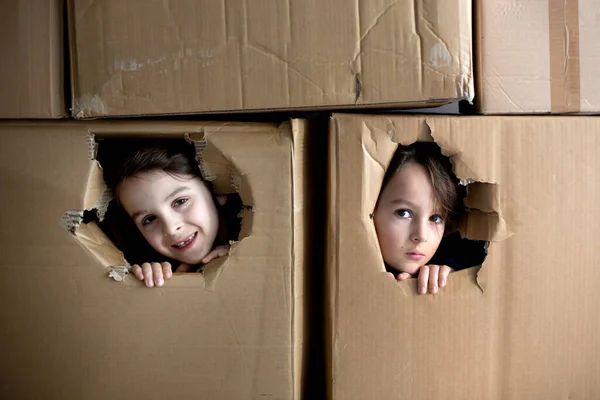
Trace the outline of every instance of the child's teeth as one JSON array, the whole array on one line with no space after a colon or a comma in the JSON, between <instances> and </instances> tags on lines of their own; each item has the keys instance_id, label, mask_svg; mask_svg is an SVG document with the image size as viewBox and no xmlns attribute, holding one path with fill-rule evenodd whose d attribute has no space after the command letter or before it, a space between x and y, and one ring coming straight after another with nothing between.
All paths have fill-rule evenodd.
<instances>
[{"instance_id":1,"label":"child's teeth","mask_svg":"<svg viewBox=\"0 0 600 400\"><path fill-rule=\"evenodd\" d=\"M195 236L195 234L189 238L184 241L181 242L175 245L175 246L180 247L182 247L189 243Z\"/></svg>"}]
</instances>

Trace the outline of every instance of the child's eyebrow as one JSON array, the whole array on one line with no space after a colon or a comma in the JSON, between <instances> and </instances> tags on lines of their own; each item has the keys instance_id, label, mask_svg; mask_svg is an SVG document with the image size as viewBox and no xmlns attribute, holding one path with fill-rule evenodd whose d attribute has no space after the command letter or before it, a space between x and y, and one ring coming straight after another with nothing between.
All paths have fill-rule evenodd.
<instances>
[{"instance_id":1,"label":"child's eyebrow","mask_svg":"<svg viewBox=\"0 0 600 400\"><path fill-rule=\"evenodd\" d=\"M391 201L392 204L404 204L414 208L418 207L413 203L407 200L400 198L398 198Z\"/></svg>"},{"instance_id":2,"label":"child's eyebrow","mask_svg":"<svg viewBox=\"0 0 600 400\"><path fill-rule=\"evenodd\" d=\"M180 193L184 191L189 190L189 187L185 186L181 186L176 189L169 195L165 198L165 202Z\"/></svg>"},{"instance_id":3,"label":"child's eyebrow","mask_svg":"<svg viewBox=\"0 0 600 400\"><path fill-rule=\"evenodd\" d=\"M136 221L139 216L145 213L145 211L138 211L134 213L133 213L132 217L131 215L132 220Z\"/></svg>"}]
</instances>

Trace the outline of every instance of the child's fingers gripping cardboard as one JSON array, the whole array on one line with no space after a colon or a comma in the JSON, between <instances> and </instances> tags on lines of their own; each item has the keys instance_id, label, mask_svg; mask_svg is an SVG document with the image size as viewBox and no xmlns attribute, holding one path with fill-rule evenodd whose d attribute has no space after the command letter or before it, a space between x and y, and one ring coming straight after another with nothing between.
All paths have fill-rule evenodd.
<instances>
[{"instance_id":1,"label":"child's fingers gripping cardboard","mask_svg":"<svg viewBox=\"0 0 600 400\"><path fill-rule=\"evenodd\" d=\"M405 272L403 272L397 275L397 280L399 281L403 281L408 279L412 277L409 273Z\"/></svg>"},{"instance_id":2,"label":"child's fingers gripping cardboard","mask_svg":"<svg viewBox=\"0 0 600 400\"><path fill-rule=\"evenodd\" d=\"M132 272L137 279L141 281L145 280L144 279L144 277L142 269L140 265L135 264L132 268Z\"/></svg>"},{"instance_id":3,"label":"child's fingers gripping cardboard","mask_svg":"<svg viewBox=\"0 0 600 400\"><path fill-rule=\"evenodd\" d=\"M439 265L430 265L429 268L429 277L428 282L429 292L433 294L437 293L438 289L438 281L439 277L440 267Z\"/></svg>"},{"instance_id":4,"label":"child's fingers gripping cardboard","mask_svg":"<svg viewBox=\"0 0 600 400\"><path fill-rule=\"evenodd\" d=\"M171 264L168 262L163 262L159 264L162 266L162 271L164 280L170 279L172 276L172 271Z\"/></svg>"},{"instance_id":5,"label":"child's fingers gripping cardboard","mask_svg":"<svg viewBox=\"0 0 600 400\"><path fill-rule=\"evenodd\" d=\"M149 263L143 263L141 267L142 271L142 274L144 282L147 287L153 287L154 285L153 274L152 265Z\"/></svg>"},{"instance_id":6,"label":"child's fingers gripping cardboard","mask_svg":"<svg viewBox=\"0 0 600 400\"><path fill-rule=\"evenodd\" d=\"M447 282L449 274L454 271L452 268L445 265L440 266L438 265L427 265L420 268L417 280L418 290L420 294L424 294L428 292L435 294L440 288L445 286ZM403 281L412 278L412 276L406 272L402 272L395 277L399 281Z\"/></svg>"},{"instance_id":7,"label":"child's fingers gripping cardboard","mask_svg":"<svg viewBox=\"0 0 600 400\"><path fill-rule=\"evenodd\" d=\"M161 286L164 282L162 270L162 265L158 263L144 263L141 267L144 281L146 286L150 288L155 286Z\"/></svg>"},{"instance_id":8,"label":"child's fingers gripping cardboard","mask_svg":"<svg viewBox=\"0 0 600 400\"><path fill-rule=\"evenodd\" d=\"M418 293L423 294L427 293L429 277L429 273L430 271L429 266L425 265L420 268L418 278Z\"/></svg>"},{"instance_id":9,"label":"child's fingers gripping cardboard","mask_svg":"<svg viewBox=\"0 0 600 400\"><path fill-rule=\"evenodd\" d=\"M440 267L439 277L438 281L439 283L439 287L443 287L446 285L448 278L449 274L454 271L451 267L444 265Z\"/></svg>"},{"instance_id":10,"label":"child's fingers gripping cardboard","mask_svg":"<svg viewBox=\"0 0 600 400\"><path fill-rule=\"evenodd\" d=\"M151 268L152 274L151 281L153 280L154 285L160 287L162 287L164 284L163 265L159 263L153 263L151 264Z\"/></svg>"},{"instance_id":11,"label":"child's fingers gripping cardboard","mask_svg":"<svg viewBox=\"0 0 600 400\"><path fill-rule=\"evenodd\" d=\"M144 282L147 287L161 286L164 284L164 280L172 278L172 271L170 263L166 262L161 263L143 263L141 266L136 264L132 267L132 272L137 279Z\"/></svg>"}]
</instances>

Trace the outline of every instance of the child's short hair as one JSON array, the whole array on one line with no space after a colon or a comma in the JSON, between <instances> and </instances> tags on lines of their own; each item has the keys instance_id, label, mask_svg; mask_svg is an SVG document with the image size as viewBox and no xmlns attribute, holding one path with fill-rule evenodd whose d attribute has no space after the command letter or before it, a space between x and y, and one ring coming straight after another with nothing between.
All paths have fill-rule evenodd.
<instances>
[{"instance_id":1,"label":"child's short hair","mask_svg":"<svg viewBox=\"0 0 600 400\"><path fill-rule=\"evenodd\" d=\"M385 173L380 192L380 196L396 172L403 166L412 163L422 166L426 171L433 189L435 206L439 208L443 218L447 220L447 222L454 223L462 213L464 192L460 187L457 178L453 172L449 158L443 155L438 145L431 142L416 142L408 146L399 145Z\"/></svg>"},{"instance_id":2,"label":"child's short hair","mask_svg":"<svg viewBox=\"0 0 600 400\"><path fill-rule=\"evenodd\" d=\"M117 151L118 154L108 154L106 165L103 163L105 183L114 190L118 189L118 185L128 178L140 173L152 170L162 170L169 174L195 176L202 178L201 172L195 157L195 150L193 146L183 140L167 139L146 139L142 140L129 140L122 142Z\"/></svg>"}]
</instances>

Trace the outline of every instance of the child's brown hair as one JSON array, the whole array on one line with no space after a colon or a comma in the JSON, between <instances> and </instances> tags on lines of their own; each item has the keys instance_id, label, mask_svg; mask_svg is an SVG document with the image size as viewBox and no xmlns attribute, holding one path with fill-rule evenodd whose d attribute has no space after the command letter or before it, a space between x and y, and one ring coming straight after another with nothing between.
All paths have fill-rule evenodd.
<instances>
[{"instance_id":1,"label":"child's brown hair","mask_svg":"<svg viewBox=\"0 0 600 400\"><path fill-rule=\"evenodd\" d=\"M464 197L464 192L461 188L457 178L453 172L450 159L442 154L441 150L437 144L430 142L416 142L407 146L399 145L385 173L380 192L380 196L396 172L405 165L412 163L422 166L426 171L433 189L433 199L435 206L439 209L442 216L446 221L447 230L457 221L461 214L463 209L462 200Z\"/></svg>"},{"instance_id":2,"label":"child's brown hair","mask_svg":"<svg viewBox=\"0 0 600 400\"><path fill-rule=\"evenodd\" d=\"M118 154L111 154L103 164L105 183L113 189L117 198L119 185L125 180L140 173L155 170L161 170L169 174L195 176L207 183L203 178L198 164L195 158L194 147L182 140L166 139L139 140L124 141L118 149ZM211 192L213 187L208 185Z\"/></svg>"}]
</instances>

